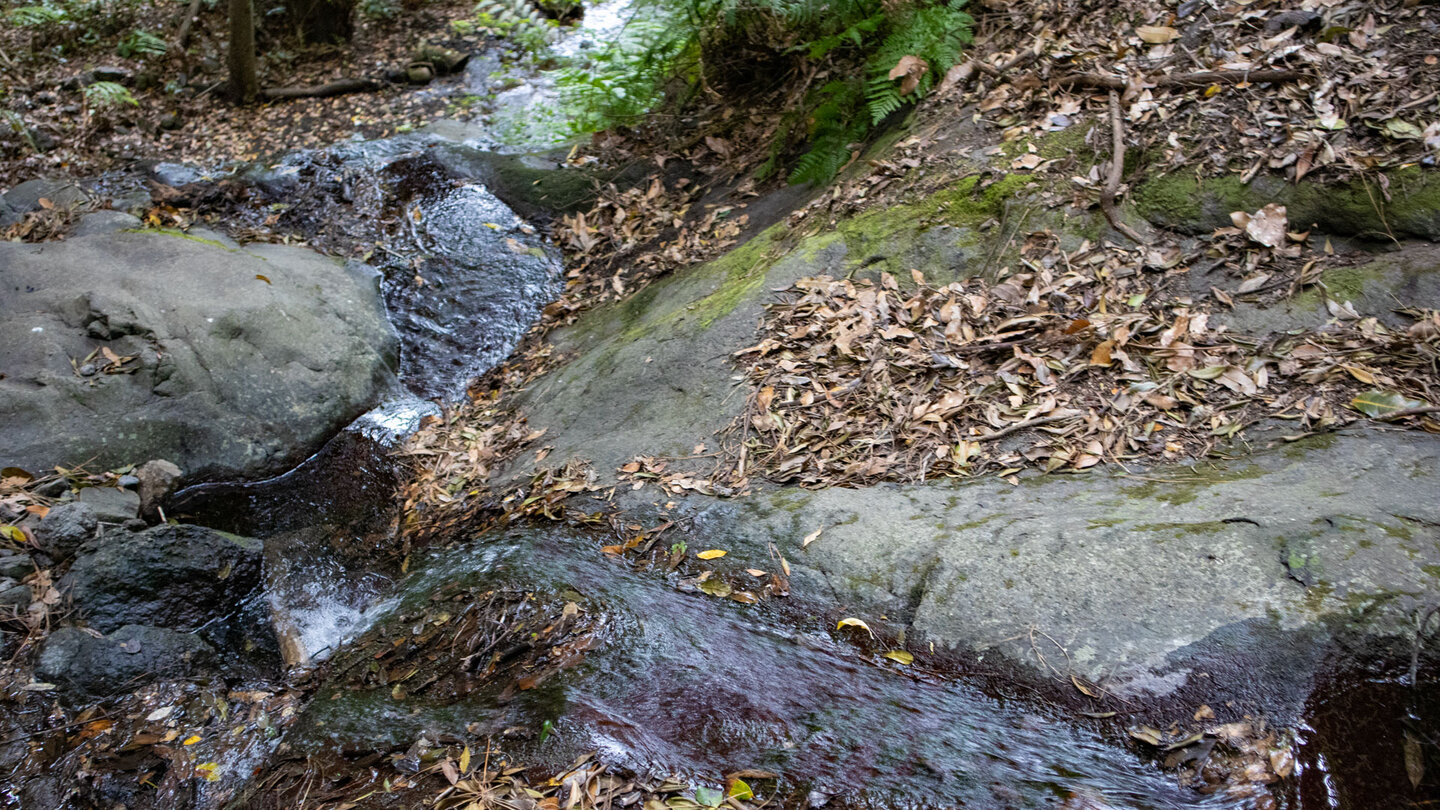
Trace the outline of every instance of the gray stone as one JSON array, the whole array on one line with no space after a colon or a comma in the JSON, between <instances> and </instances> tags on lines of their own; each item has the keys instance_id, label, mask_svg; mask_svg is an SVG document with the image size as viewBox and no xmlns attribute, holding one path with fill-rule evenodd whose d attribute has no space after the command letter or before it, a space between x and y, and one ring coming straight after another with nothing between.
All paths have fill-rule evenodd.
<instances>
[{"instance_id":1,"label":"gray stone","mask_svg":"<svg viewBox=\"0 0 1440 810\"><path fill-rule=\"evenodd\" d=\"M0 196L0 226L6 226L20 221L25 214L38 210L42 207L40 200L44 199L57 207L68 208L87 202L89 198L85 191L72 181L60 179L36 178L19 184Z\"/></svg>"},{"instance_id":2,"label":"gray stone","mask_svg":"<svg viewBox=\"0 0 1440 810\"><path fill-rule=\"evenodd\" d=\"M0 619L17 617L23 614L29 606L32 600L32 595L30 587L10 579L0 579Z\"/></svg>"},{"instance_id":3,"label":"gray stone","mask_svg":"<svg viewBox=\"0 0 1440 810\"><path fill-rule=\"evenodd\" d=\"M85 623L103 632L129 624L148 624L176 630L192 630L237 613L262 580L262 545L259 541L196 526L163 524L141 532L109 536L98 547L77 558L61 586L67 589Z\"/></svg>"},{"instance_id":4,"label":"gray stone","mask_svg":"<svg viewBox=\"0 0 1440 810\"><path fill-rule=\"evenodd\" d=\"M167 186L178 187L200 181L204 176L200 170L184 164L162 162L156 164L149 169L149 174L155 181Z\"/></svg>"},{"instance_id":5,"label":"gray stone","mask_svg":"<svg viewBox=\"0 0 1440 810\"><path fill-rule=\"evenodd\" d=\"M121 523L137 517L141 497L135 492L114 487L88 487L79 491L77 499L80 504L91 506L98 520L108 523Z\"/></svg>"},{"instance_id":6,"label":"gray stone","mask_svg":"<svg viewBox=\"0 0 1440 810\"><path fill-rule=\"evenodd\" d=\"M128 625L100 639L81 629L69 627L56 630L46 639L37 660L35 675L37 679L60 686L68 692L97 697L128 693L144 683L156 680L190 679L213 670L216 662L214 649L193 634L152 627Z\"/></svg>"},{"instance_id":7,"label":"gray stone","mask_svg":"<svg viewBox=\"0 0 1440 810\"><path fill-rule=\"evenodd\" d=\"M730 557L763 568L772 542L791 564L793 594L832 603L869 620L883 615L913 636L1046 670L1034 654L1032 629L1064 645L1073 671L1123 695L1169 692L1202 672L1186 662L1226 646L1233 661L1300 632L1306 639L1285 641L1307 650L1317 666L1328 639L1405 636L1413 611L1440 596L1440 500L1416 495L1434 492L1440 469L1440 438L1422 434L1362 433L1285 446L1234 462L1146 470L1144 475L1035 476L1015 486L996 479L812 491L781 489L732 501L692 498L693 547L726 547ZM1251 683L1254 688L1279 689L1286 678L1303 683L1310 673L1303 655L1273 683ZM802 548L801 538L822 527L822 538ZM1249 638L1257 647L1235 646Z\"/></svg>"},{"instance_id":8,"label":"gray stone","mask_svg":"<svg viewBox=\"0 0 1440 810\"><path fill-rule=\"evenodd\" d=\"M73 555L81 544L94 537L98 527L99 518L91 505L81 502L72 502L52 507L35 529L35 541L46 552L59 559L66 559Z\"/></svg>"},{"instance_id":9,"label":"gray stone","mask_svg":"<svg viewBox=\"0 0 1440 810\"><path fill-rule=\"evenodd\" d=\"M136 468L135 475L139 483L138 489L140 498L139 513L142 518L148 521L155 521L160 519L159 511L165 499L175 488L182 475L182 471L177 465L162 459L148 461Z\"/></svg>"},{"instance_id":10,"label":"gray stone","mask_svg":"<svg viewBox=\"0 0 1440 810\"><path fill-rule=\"evenodd\" d=\"M120 211L102 210L85 215L70 233L71 238L113 233L119 231L137 228L141 227L141 222L137 217Z\"/></svg>"},{"instance_id":11,"label":"gray stone","mask_svg":"<svg viewBox=\"0 0 1440 810\"><path fill-rule=\"evenodd\" d=\"M0 555L0 577L9 578L19 581L33 573L36 569L35 563L28 554L19 553Z\"/></svg>"},{"instance_id":12,"label":"gray stone","mask_svg":"<svg viewBox=\"0 0 1440 810\"><path fill-rule=\"evenodd\" d=\"M257 477L280 472L312 453L323 441L376 402L393 386L398 343L385 315L374 270L344 264L301 248L264 245L240 249L196 230L188 234L151 231L102 234L39 245L0 243L0 365L7 373L0 381L0 462L33 469L84 463L100 469L157 458L169 459L198 479ZM103 347L129 360L127 372L78 377L71 366Z\"/></svg>"}]
</instances>

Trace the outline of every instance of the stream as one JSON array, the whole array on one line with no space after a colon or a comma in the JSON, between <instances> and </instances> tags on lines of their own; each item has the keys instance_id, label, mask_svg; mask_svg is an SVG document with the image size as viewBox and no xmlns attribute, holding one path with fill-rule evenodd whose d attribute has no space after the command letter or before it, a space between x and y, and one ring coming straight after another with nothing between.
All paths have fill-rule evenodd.
<instances>
[{"instance_id":1,"label":"stream","mask_svg":"<svg viewBox=\"0 0 1440 810\"><path fill-rule=\"evenodd\" d=\"M285 748L352 760L364 752L404 750L420 739L495 737L515 760L557 771L589 751L611 766L714 784L722 773L748 768L774 771L812 807L839 796L845 803L890 807L954 806L1107 808L1252 807L1250 801L1198 793L1135 752L1118 725L1078 717L991 673L913 674L833 635L829 620L799 599L784 609L736 604L677 589L674 575L636 569L599 553L605 540L580 529L534 526L492 531L414 556L407 573L374 561L395 521L394 492L403 474L387 452L441 404L464 397L466 383L504 360L562 286L561 254L494 189L498 153L552 145L556 130L536 112L557 108L553 79L501 66L497 55L481 53L468 66L467 88L488 98L485 115L444 137L432 131L293 154L250 173L262 200L281 207L281 224L321 233L317 244L383 243L368 259L384 271L386 301L403 344L401 378L406 390L361 419L295 470L265 482L195 486L177 495L171 513L191 522L266 539L268 605L287 664L311 667L326 683L282 738ZM579 622L562 667L539 683L518 686L514 677L483 678L441 650L427 660L437 677L399 699L394 684L354 675L356 660L375 660L413 631L462 621L488 594L522 594L511 607L547 619ZM1340 798L1333 773L1349 769L1351 786L1364 781L1363 734L1348 742L1335 707L1352 698L1377 715L1402 711L1408 697L1381 684L1340 678L1315 709L1314 728L1302 729L1301 789L1287 807L1374 807L1363 786ZM622 1L596 5L557 48L570 56L618 34L629 4Z\"/></svg>"}]
</instances>

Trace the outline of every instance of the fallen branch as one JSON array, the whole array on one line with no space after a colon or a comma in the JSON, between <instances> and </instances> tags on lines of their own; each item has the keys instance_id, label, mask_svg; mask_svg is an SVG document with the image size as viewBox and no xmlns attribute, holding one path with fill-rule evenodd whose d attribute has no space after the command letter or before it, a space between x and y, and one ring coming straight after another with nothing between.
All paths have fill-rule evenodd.
<instances>
[{"instance_id":1,"label":"fallen branch","mask_svg":"<svg viewBox=\"0 0 1440 810\"><path fill-rule=\"evenodd\" d=\"M1100 206L1111 226L1138 245L1145 245L1145 240L1138 233L1121 219L1115 202L1122 179L1125 150L1123 124L1120 106L1119 91L1112 89L1109 93L1109 106L1112 131L1112 155L1108 177L1100 196Z\"/></svg>"},{"instance_id":2,"label":"fallen branch","mask_svg":"<svg viewBox=\"0 0 1440 810\"><path fill-rule=\"evenodd\" d=\"M1249 71L1244 70L1222 70L1160 76L1145 84L1156 87L1202 87L1214 84L1269 83L1288 82L1309 78L1308 74L1292 70ZM1123 91L1130 85L1127 80L1119 77L1090 73L1080 73L1061 77L1053 81L1059 88L1087 87Z\"/></svg>"},{"instance_id":3,"label":"fallen branch","mask_svg":"<svg viewBox=\"0 0 1440 810\"><path fill-rule=\"evenodd\" d=\"M982 72L991 77L998 78L1014 69L1025 65L1037 59L1041 51L1042 40L1037 39L1032 47L1022 52L998 67L992 66L978 58L971 58L961 65L951 69L946 75L938 92L957 88L963 90Z\"/></svg>"},{"instance_id":4,"label":"fallen branch","mask_svg":"<svg viewBox=\"0 0 1440 810\"><path fill-rule=\"evenodd\" d=\"M183 53L187 47L193 23L200 12L201 0L191 0L183 19L176 38L176 50Z\"/></svg>"},{"instance_id":5,"label":"fallen branch","mask_svg":"<svg viewBox=\"0 0 1440 810\"><path fill-rule=\"evenodd\" d=\"M379 82L367 79L341 79L324 85L301 87L267 88L261 91L260 97L271 100L330 97L359 92L368 92L378 90L381 86Z\"/></svg>"}]
</instances>

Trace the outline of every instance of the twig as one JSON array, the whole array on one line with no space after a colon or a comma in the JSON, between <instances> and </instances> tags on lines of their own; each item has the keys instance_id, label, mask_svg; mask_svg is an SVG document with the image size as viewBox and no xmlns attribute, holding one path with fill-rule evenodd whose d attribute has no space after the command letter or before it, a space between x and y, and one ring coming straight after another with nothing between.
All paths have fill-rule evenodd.
<instances>
[{"instance_id":1,"label":"twig","mask_svg":"<svg viewBox=\"0 0 1440 810\"><path fill-rule=\"evenodd\" d=\"M1414 416L1440 413L1440 406L1424 406L1399 410L1376 418L1381 421L1387 421Z\"/></svg>"},{"instance_id":2,"label":"twig","mask_svg":"<svg viewBox=\"0 0 1440 810\"><path fill-rule=\"evenodd\" d=\"M1119 91L1112 89L1109 93L1109 106L1112 131L1112 154L1109 174L1100 196L1100 203L1102 210L1112 227L1137 244L1142 246L1147 243L1138 233L1121 219L1116 208L1115 200L1122 180L1125 151L1123 124L1120 107Z\"/></svg>"},{"instance_id":3,"label":"twig","mask_svg":"<svg viewBox=\"0 0 1440 810\"><path fill-rule=\"evenodd\" d=\"M1148 83L1156 87L1200 87L1214 84L1269 83L1296 81L1309 78L1307 73L1291 70L1249 71L1243 70L1223 70L1161 76ZM1126 80L1119 77L1090 73L1080 73L1061 77L1055 80L1056 86L1061 88L1086 87L1124 91L1130 85Z\"/></svg>"},{"instance_id":4,"label":"twig","mask_svg":"<svg viewBox=\"0 0 1440 810\"><path fill-rule=\"evenodd\" d=\"M978 442L997 440L1029 427L1040 426L1075 418L1078 414L1068 414L1045 417L1019 422L1002 429L984 434L973 439Z\"/></svg>"}]
</instances>

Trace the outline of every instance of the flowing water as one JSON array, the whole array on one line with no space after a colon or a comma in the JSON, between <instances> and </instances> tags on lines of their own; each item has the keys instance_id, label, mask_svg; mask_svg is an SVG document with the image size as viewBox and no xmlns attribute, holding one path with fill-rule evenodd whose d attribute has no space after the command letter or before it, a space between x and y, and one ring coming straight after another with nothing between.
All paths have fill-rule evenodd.
<instances>
[{"instance_id":1,"label":"flowing water","mask_svg":"<svg viewBox=\"0 0 1440 810\"><path fill-rule=\"evenodd\" d=\"M531 689L505 679L473 679L462 668L400 699L391 686L357 682L313 701L284 739L290 749L334 753L404 749L423 736L499 734L519 760L559 769L585 751L641 773L680 773L701 783L743 767L776 771L818 806L832 796L889 807L1241 807L1249 804L1188 790L1133 751L1117 731L1026 697L992 674L918 675L882 661L829 633L820 617L728 602L678 590L672 575L637 571L598 552L599 541L578 531L538 528L491 532L417 559L408 575L376 559L394 527L394 490L402 475L387 451L440 402L462 397L467 381L504 359L560 288L559 252L495 195L484 172L486 148L535 146L554 135L549 121L528 130L513 123L555 103L554 82L532 74L520 83L482 56L471 61L470 87L491 99L485 120L458 145L433 135L415 135L299 153L252 172L251 181L291 224L320 234L320 244L352 246L383 237L369 261L384 268L386 299L404 345L400 376L411 393L366 416L299 468L268 482L196 486L177 497L174 514L219 528L268 538L268 601L287 661L294 664L369 655L370 646L412 623L446 592L535 594L553 609L573 600L586 622L585 640L562 671ZM1390 807L1361 785L1368 769L1360 753L1386 733L1378 728L1347 742L1344 712L1318 698L1302 752L1302 793L1291 807ZM628 18L628 1L592 6L584 26L558 47L572 54L614 35ZM1379 715L1394 714L1408 697L1383 681L1360 690ZM1328 695L1351 695L1356 687L1342 676ZM1383 767L1392 773L1398 761L1390 751Z\"/></svg>"}]
</instances>

